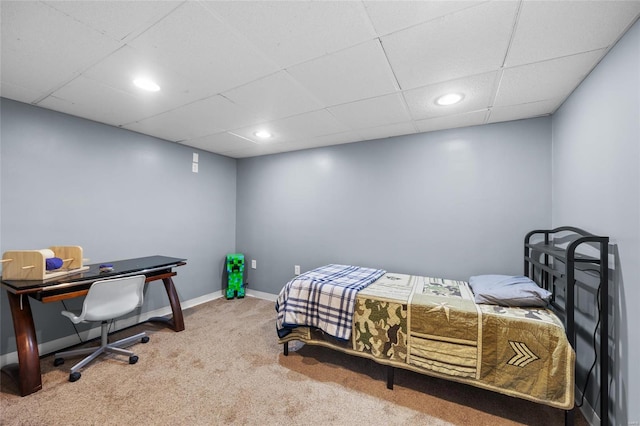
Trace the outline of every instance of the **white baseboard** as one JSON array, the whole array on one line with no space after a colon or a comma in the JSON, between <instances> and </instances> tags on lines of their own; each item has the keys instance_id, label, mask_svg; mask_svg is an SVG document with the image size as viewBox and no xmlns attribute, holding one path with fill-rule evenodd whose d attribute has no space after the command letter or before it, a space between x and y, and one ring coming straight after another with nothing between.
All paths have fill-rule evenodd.
<instances>
[{"instance_id":1,"label":"white baseboard","mask_svg":"<svg viewBox=\"0 0 640 426\"><path fill-rule=\"evenodd\" d=\"M181 302L182 310L186 309L221 298L223 294L222 290L212 293L189 300L185 302ZM163 315L171 314L170 306L163 308L168 312ZM154 316L159 316L157 315L151 315Z\"/></svg>"},{"instance_id":2,"label":"white baseboard","mask_svg":"<svg viewBox=\"0 0 640 426\"><path fill-rule=\"evenodd\" d=\"M589 425L595 426L601 424L600 418L598 414L590 405L588 400L584 399L581 407L579 407L580 412L582 413ZM575 398L577 402L582 398L582 394L581 390L576 387L575 392Z\"/></svg>"},{"instance_id":3,"label":"white baseboard","mask_svg":"<svg viewBox=\"0 0 640 426\"><path fill-rule=\"evenodd\" d=\"M247 296L254 297L262 299L271 301L276 302L277 298L277 295L272 294L254 290L247 289L246 294Z\"/></svg>"},{"instance_id":4,"label":"white baseboard","mask_svg":"<svg viewBox=\"0 0 640 426\"><path fill-rule=\"evenodd\" d=\"M170 306L165 307L126 318L115 320L109 331L117 331L144 322L153 317L166 316L172 313ZM38 346L39 352L41 356L56 352L74 345L81 343L75 333L58 339L41 343ZM222 290L182 302L181 303L182 310L186 309L221 298L223 295ZM79 332L82 342L100 337L101 330L99 325L88 330ZM17 351L0 355L0 366L4 366L10 364L18 363L18 356Z\"/></svg>"},{"instance_id":5,"label":"white baseboard","mask_svg":"<svg viewBox=\"0 0 640 426\"><path fill-rule=\"evenodd\" d=\"M170 306L161 308L134 316L116 320L109 331L117 331L144 322L153 317L166 316L172 314ZM39 352L41 356L53 353L80 343L77 335L74 334L53 340L41 343L38 346ZM182 302L181 306L183 310L203 304L217 299L223 297L223 290L215 292ZM99 337L101 332L100 326L98 326L79 333L83 342ZM276 301L277 296L269 293L247 289L246 296L253 297L272 301ZM18 363L18 358L17 351L0 355L0 366Z\"/></svg>"}]
</instances>

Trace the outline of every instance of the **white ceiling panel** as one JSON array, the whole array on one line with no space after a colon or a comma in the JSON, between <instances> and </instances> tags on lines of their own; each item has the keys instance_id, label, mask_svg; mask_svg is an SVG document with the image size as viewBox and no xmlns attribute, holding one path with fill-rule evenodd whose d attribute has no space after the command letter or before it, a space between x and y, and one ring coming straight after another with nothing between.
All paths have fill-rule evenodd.
<instances>
[{"instance_id":1,"label":"white ceiling panel","mask_svg":"<svg viewBox=\"0 0 640 426\"><path fill-rule=\"evenodd\" d=\"M585 52L605 48L613 44L620 35L619 29L628 27L640 12L640 1L566 1L544 2L528 1L523 3L513 41L505 65L509 67L575 54L577 52Z\"/></svg>"},{"instance_id":2,"label":"white ceiling panel","mask_svg":"<svg viewBox=\"0 0 640 426\"><path fill-rule=\"evenodd\" d=\"M288 69L289 73L327 106L335 105L360 99L378 96L395 92L397 88L393 74L388 64L380 44L376 39L305 63L294 66Z\"/></svg>"},{"instance_id":3,"label":"white ceiling panel","mask_svg":"<svg viewBox=\"0 0 640 426\"><path fill-rule=\"evenodd\" d=\"M213 134L197 138L182 141L179 143L198 148L207 151L213 151L221 153L232 151L251 149L255 148L256 144L243 138L227 132L222 132L224 133Z\"/></svg>"},{"instance_id":4,"label":"white ceiling panel","mask_svg":"<svg viewBox=\"0 0 640 426\"><path fill-rule=\"evenodd\" d=\"M145 102L125 92L120 91L80 76L62 87L38 103L38 106L108 124L118 126L132 117L141 117L149 115L157 108L153 102ZM92 99L101 99L100 103L93 102Z\"/></svg>"},{"instance_id":5,"label":"white ceiling panel","mask_svg":"<svg viewBox=\"0 0 640 426\"><path fill-rule=\"evenodd\" d=\"M411 120L409 113L401 94L396 93L394 94L382 96L340 105L328 108L331 113L339 120L353 129L362 129L403 122L407 122Z\"/></svg>"},{"instance_id":6,"label":"white ceiling panel","mask_svg":"<svg viewBox=\"0 0 640 426\"><path fill-rule=\"evenodd\" d=\"M397 1L394 2L371 0L365 0L364 2L367 12L378 35L386 35L422 23L430 21L461 10L481 4L482 1Z\"/></svg>"},{"instance_id":7,"label":"white ceiling panel","mask_svg":"<svg viewBox=\"0 0 640 426\"><path fill-rule=\"evenodd\" d=\"M335 117L325 110L319 110L294 116L279 120L234 130L233 132L257 143L266 143L264 144L287 142L320 136L344 132L350 130L348 127L338 121ZM272 133L273 137L266 141L262 141L256 137L254 133L260 130L266 130Z\"/></svg>"},{"instance_id":8,"label":"white ceiling panel","mask_svg":"<svg viewBox=\"0 0 640 426\"><path fill-rule=\"evenodd\" d=\"M362 139L357 132L347 131L348 132L335 133L335 134L319 136L302 142L307 147L315 147L328 145L341 144L353 142L357 141L361 141Z\"/></svg>"},{"instance_id":9,"label":"white ceiling panel","mask_svg":"<svg viewBox=\"0 0 640 426\"><path fill-rule=\"evenodd\" d=\"M487 109L491 104L497 77L497 71L478 75L455 80L424 87L412 90L405 91L404 95L413 118L418 120L436 117L446 115L458 115L467 112L483 109ZM463 101L457 104L446 106L437 105L436 101L439 97L451 93L458 93L464 95Z\"/></svg>"},{"instance_id":10,"label":"white ceiling panel","mask_svg":"<svg viewBox=\"0 0 640 426\"><path fill-rule=\"evenodd\" d=\"M263 76L276 72L278 69L274 63L265 59L261 53L243 37L232 31L198 2L185 2L171 14L128 44L140 51L144 51L154 61L164 66L169 66L178 71L200 88L203 97L230 89Z\"/></svg>"},{"instance_id":11,"label":"white ceiling panel","mask_svg":"<svg viewBox=\"0 0 640 426\"><path fill-rule=\"evenodd\" d=\"M595 51L507 69L503 72L494 105L498 106L513 105L551 99L568 96L593 67L602 55L602 51Z\"/></svg>"},{"instance_id":12,"label":"white ceiling panel","mask_svg":"<svg viewBox=\"0 0 640 426\"><path fill-rule=\"evenodd\" d=\"M0 81L0 96L10 99L16 100L25 103L31 103L45 96L47 93L29 88L18 86L8 82Z\"/></svg>"},{"instance_id":13,"label":"white ceiling panel","mask_svg":"<svg viewBox=\"0 0 640 426\"><path fill-rule=\"evenodd\" d=\"M235 158L244 158L279 153L287 151L286 144L254 144L254 146L240 149L222 152L223 155Z\"/></svg>"},{"instance_id":14,"label":"white ceiling panel","mask_svg":"<svg viewBox=\"0 0 640 426\"><path fill-rule=\"evenodd\" d=\"M274 60L280 67L284 68L375 38L375 33L361 2L351 1L342 2L326 1L217 1L205 3L207 7L249 39L254 44L268 57Z\"/></svg>"},{"instance_id":15,"label":"white ceiling panel","mask_svg":"<svg viewBox=\"0 0 640 426\"><path fill-rule=\"evenodd\" d=\"M25 1L23 2L2 2L1 11L1 58L1 78L3 82L40 92L48 92L71 80L85 68L120 47L120 43L107 37L43 3Z\"/></svg>"},{"instance_id":16,"label":"white ceiling panel","mask_svg":"<svg viewBox=\"0 0 640 426\"><path fill-rule=\"evenodd\" d=\"M92 0L71 1L1 0L0 96L120 127L235 158L241 158L316 147L552 114L640 16L640 1L546 1L524 0L498 1L398 1L390 0L324 1ZM465 95L461 103L447 107L437 107L433 100L448 91ZM140 74L152 78L162 90L147 93L131 84ZM268 140L258 140L254 132L265 129L274 134Z\"/></svg>"},{"instance_id":17,"label":"white ceiling panel","mask_svg":"<svg viewBox=\"0 0 640 426\"><path fill-rule=\"evenodd\" d=\"M399 123L388 125L367 128L358 130L358 134L362 137L363 140L370 140L379 139L402 135L412 134L419 132L413 122L406 122L404 123Z\"/></svg>"},{"instance_id":18,"label":"white ceiling panel","mask_svg":"<svg viewBox=\"0 0 640 426\"><path fill-rule=\"evenodd\" d=\"M153 102L155 108L149 110L149 115L145 116L130 117L127 123L174 108L203 98L203 91L189 79L178 72L174 71L172 67L162 66L148 57L143 53L129 46L125 46L88 69L81 75L85 77L113 88ZM141 77L145 77L157 83L162 89L158 92L150 93L142 90L134 85L133 80Z\"/></svg>"},{"instance_id":19,"label":"white ceiling panel","mask_svg":"<svg viewBox=\"0 0 640 426\"><path fill-rule=\"evenodd\" d=\"M292 142L287 142L278 145L281 152L285 150L291 150L295 149L295 146L301 146L305 149L314 148L330 145L337 145L359 141L362 139L358 133L353 131L349 131L328 135L320 136L313 138Z\"/></svg>"},{"instance_id":20,"label":"white ceiling panel","mask_svg":"<svg viewBox=\"0 0 640 426\"><path fill-rule=\"evenodd\" d=\"M381 41L402 89L405 90L466 76L495 70L500 68L505 57L518 6L518 2L495 2L483 4L383 37Z\"/></svg>"},{"instance_id":21,"label":"white ceiling panel","mask_svg":"<svg viewBox=\"0 0 640 426\"><path fill-rule=\"evenodd\" d=\"M100 33L119 41L135 36L157 21L179 5L180 1L149 2L145 1L45 1L46 4L66 14L87 25Z\"/></svg>"},{"instance_id":22,"label":"white ceiling panel","mask_svg":"<svg viewBox=\"0 0 640 426\"><path fill-rule=\"evenodd\" d=\"M266 121L311 111L322 109L323 105L285 71L282 71L271 75L223 93L226 98L253 111L260 111L260 117Z\"/></svg>"},{"instance_id":23,"label":"white ceiling panel","mask_svg":"<svg viewBox=\"0 0 640 426\"><path fill-rule=\"evenodd\" d=\"M481 111L476 111L464 114L439 117L435 118L416 121L416 124L420 132L428 132L432 131L456 128L485 124L485 120L488 112L485 110Z\"/></svg>"},{"instance_id":24,"label":"white ceiling panel","mask_svg":"<svg viewBox=\"0 0 640 426\"><path fill-rule=\"evenodd\" d=\"M562 101L559 98L549 100L511 106L493 107L490 112L487 122L492 123L515 120L539 116L548 115L550 111L555 111Z\"/></svg>"},{"instance_id":25,"label":"white ceiling panel","mask_svg":"<svg viewBox=\"0 0 640 426\"><path fill-rule=\"evenodd\" d=\"M249 113L245 109L222 96L218 95L195 102L155 116L124 126L129 129L144 133L154 134L163 134L168 140L177 141L195 138L209 134L219 133L231 129L245 126L259 121L258 117Z\"/></svg>"}]
</instances>

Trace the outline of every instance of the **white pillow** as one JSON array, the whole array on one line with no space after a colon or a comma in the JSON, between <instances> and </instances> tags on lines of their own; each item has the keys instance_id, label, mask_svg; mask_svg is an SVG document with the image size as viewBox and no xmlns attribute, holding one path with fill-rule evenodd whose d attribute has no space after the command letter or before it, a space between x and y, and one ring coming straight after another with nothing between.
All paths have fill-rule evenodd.
<instances>
[{"instance_id":1,"label":"white pillow","mask_svg":"<svg viewBox=\"0 0 640 426\"><path fill-rule=\"evenodd\" d=\"M527 277L523 276L491 275L480 275L470 277L469 284L473 291L476 303L497 305L515 307L545 307L552 296L552 293L540 287L533 281Z\"/></svg>"}]
</instances>

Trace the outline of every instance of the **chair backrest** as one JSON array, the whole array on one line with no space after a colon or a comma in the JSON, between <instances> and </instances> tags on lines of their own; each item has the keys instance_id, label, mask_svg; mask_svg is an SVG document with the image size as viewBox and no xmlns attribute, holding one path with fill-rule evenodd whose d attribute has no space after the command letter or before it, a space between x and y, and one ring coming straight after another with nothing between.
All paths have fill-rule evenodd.
<instances>
[{"instance_id":1,"label":"chair backrest","mask_svg":"<svg viewBox=\"0 0 640 426\"><path fill-rule=\"evenodd\" d=\"M83 321L102 321L116 318L131 312L143 303L143 290L146 277L142 275L97 281L92 284L86 297L83 304L83 309L79 319Z\"/></svg>"}]
</instances>

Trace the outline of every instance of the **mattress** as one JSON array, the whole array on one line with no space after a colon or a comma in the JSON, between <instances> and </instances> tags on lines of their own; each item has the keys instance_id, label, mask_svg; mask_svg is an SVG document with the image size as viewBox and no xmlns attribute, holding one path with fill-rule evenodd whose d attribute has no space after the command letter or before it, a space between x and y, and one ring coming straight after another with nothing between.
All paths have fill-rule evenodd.
<instances>
[{"instance_id":1,"label":"mattress","mask_svg":"<svg viewBox=\"0 0 640 426\"><path fill-rule=\"evenodd\" d=\"M544 308L515 308L475 303L473 294L467 282L438 278L392 273L387 272L374 282L358 292L355 302L351 336L347 341L338 339L314 327L302 326L292 329L291 333L279 339L281 344L295 339L310 344L317 344L372 359L381 364L407 369L424 374L465 383L504 394L563 409L572 409L574 404L574 372L575 354L566 337L562 323L552 311Z\"/></svg>"}]
</instances>

